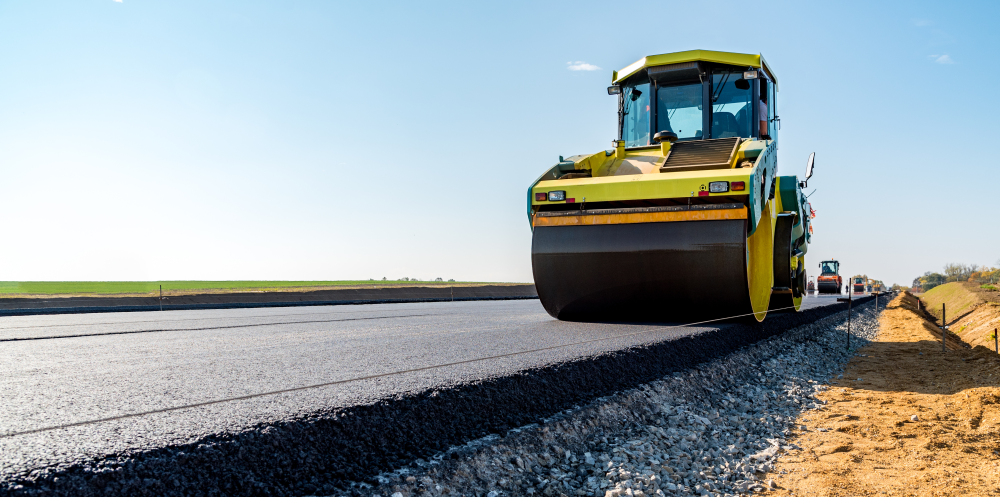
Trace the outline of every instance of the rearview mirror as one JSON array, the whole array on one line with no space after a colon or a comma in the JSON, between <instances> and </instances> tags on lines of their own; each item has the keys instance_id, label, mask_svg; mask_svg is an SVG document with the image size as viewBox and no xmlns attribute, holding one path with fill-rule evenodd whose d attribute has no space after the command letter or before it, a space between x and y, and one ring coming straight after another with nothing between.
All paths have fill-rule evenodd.
<instances>
[{"instance_id":1,"label":"rearview mirror","mask_svg":"<svg viewBox=\"0 0 1000 497\"><path fill-rule=\"evenodd\" d=\"M804 180L799 182L800 188L806 188L808 179L812 176L813 172L815 152L810 154L807 164L806 175Z\"/></svg>"},{"instance_id":2,"label":"rearview mirror","mask_svg":"<svg viewBox=\"0 0 1000 497\"><path fill-rule=\"evenodd\" d=\"M737 80L734 82L736 88L742 90L746 90L750 89L750 84L748 80L742 78Z\"/></svg>"}]
</instances>

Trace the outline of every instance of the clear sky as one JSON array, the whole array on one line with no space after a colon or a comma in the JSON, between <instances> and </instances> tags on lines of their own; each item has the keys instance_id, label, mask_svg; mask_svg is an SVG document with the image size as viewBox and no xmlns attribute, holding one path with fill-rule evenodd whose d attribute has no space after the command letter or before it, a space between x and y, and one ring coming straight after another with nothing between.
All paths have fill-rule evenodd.
<instances>
[{"instance_id":1,"label":"clear sky","mask_svg":"<svg viewBox=\"0 0 1000 497\"><path fill-rule=\"evenodd\" d=\"M525 212L525 189L559 157L608 149L615 132L615 99L605 94L612 72L646 55L699 48L763 54L779 76L780 174L800 174L811 151L818 155L811 200L818 214L810 264L835 256L845 270L907 285L913 277L951 262L995 264L1000 257L999 98L988 96L997 89L1000 3L988 2L452 2L0 0L0 200L3 206L0 280L45 280L454 278L460 280L531 281L530 231Z\"/></svg>"}]
</instances>

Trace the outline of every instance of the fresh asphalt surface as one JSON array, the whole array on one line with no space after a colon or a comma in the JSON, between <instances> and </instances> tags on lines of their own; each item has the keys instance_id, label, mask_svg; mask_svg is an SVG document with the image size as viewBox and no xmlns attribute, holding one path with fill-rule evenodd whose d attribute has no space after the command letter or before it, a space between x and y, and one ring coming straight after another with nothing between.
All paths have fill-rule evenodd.
<instances>
[{"instance_id":1,"label":"fresh asphalt surface","mask_svg":"<svg viewBox=\"0 0 1000 497\"><path fill-rule=\"evenodd\" d=\"M38 468L66 465L97 457L190 442L211 434L239 432L260 424L304 417L319 410L359 404L405 392L416 392L571 360L641 344L662 342L728 325L720 322L688 326L567 323L551 319L536 300L522 300L286 308L211 310L10 317L0 318L0 345L4 359L0 364L0 480ZM835 303L835 296L807 297L805 308Z\"/></svg>"}]
</instances>

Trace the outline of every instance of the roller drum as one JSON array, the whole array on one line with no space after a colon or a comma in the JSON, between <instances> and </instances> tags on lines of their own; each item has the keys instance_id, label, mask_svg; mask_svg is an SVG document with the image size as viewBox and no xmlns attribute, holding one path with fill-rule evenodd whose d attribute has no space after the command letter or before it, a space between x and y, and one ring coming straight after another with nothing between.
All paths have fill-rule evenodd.
<instances>
[{"instance_id":1,"label":"roller drum","mask_svg":"<svg viewBox=\"0 0 1000 497\"><path fill-rule=\"evenodd\" d=\"M561 226L535 226L532 241L532 260L534 279L539 298L549 314L559 319L574 321L642 321L685 322L741 316L762 320L768 304L772 267L771 263L772 225L769 209L755 238L747 238L746 219L726 220Z\"/></svg>"}]
</instances>

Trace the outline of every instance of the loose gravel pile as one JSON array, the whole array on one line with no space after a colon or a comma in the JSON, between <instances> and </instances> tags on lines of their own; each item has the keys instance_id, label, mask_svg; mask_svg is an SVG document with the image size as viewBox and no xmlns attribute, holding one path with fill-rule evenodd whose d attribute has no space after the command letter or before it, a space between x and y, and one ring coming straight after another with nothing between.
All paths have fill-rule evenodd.
<instances>
[{"instance_id":1,"label":"loose gravel pile","mask_svg":"<svg viewBox=\"0 0 1000 497\"><path fill-rule=\"evenodd\" d=\"M846 312L835 314L749 346L727 356L549 418L542 424L529 426L453 448L428 460L420 459L406 468L379 476L377 485L357 484L350 490L351 495L405 497L413 495L472 495L492 497L503 495L578 495L642 497L656 495L738 495L773 487L775 482L761 480L782 452L801 450L785 441L801 411L825 408L815 397L828 379L839 374L854 352L878 335L878 320L872 301L853 309L850 347L848 351Z\"/></svg>"}]
</instances>

